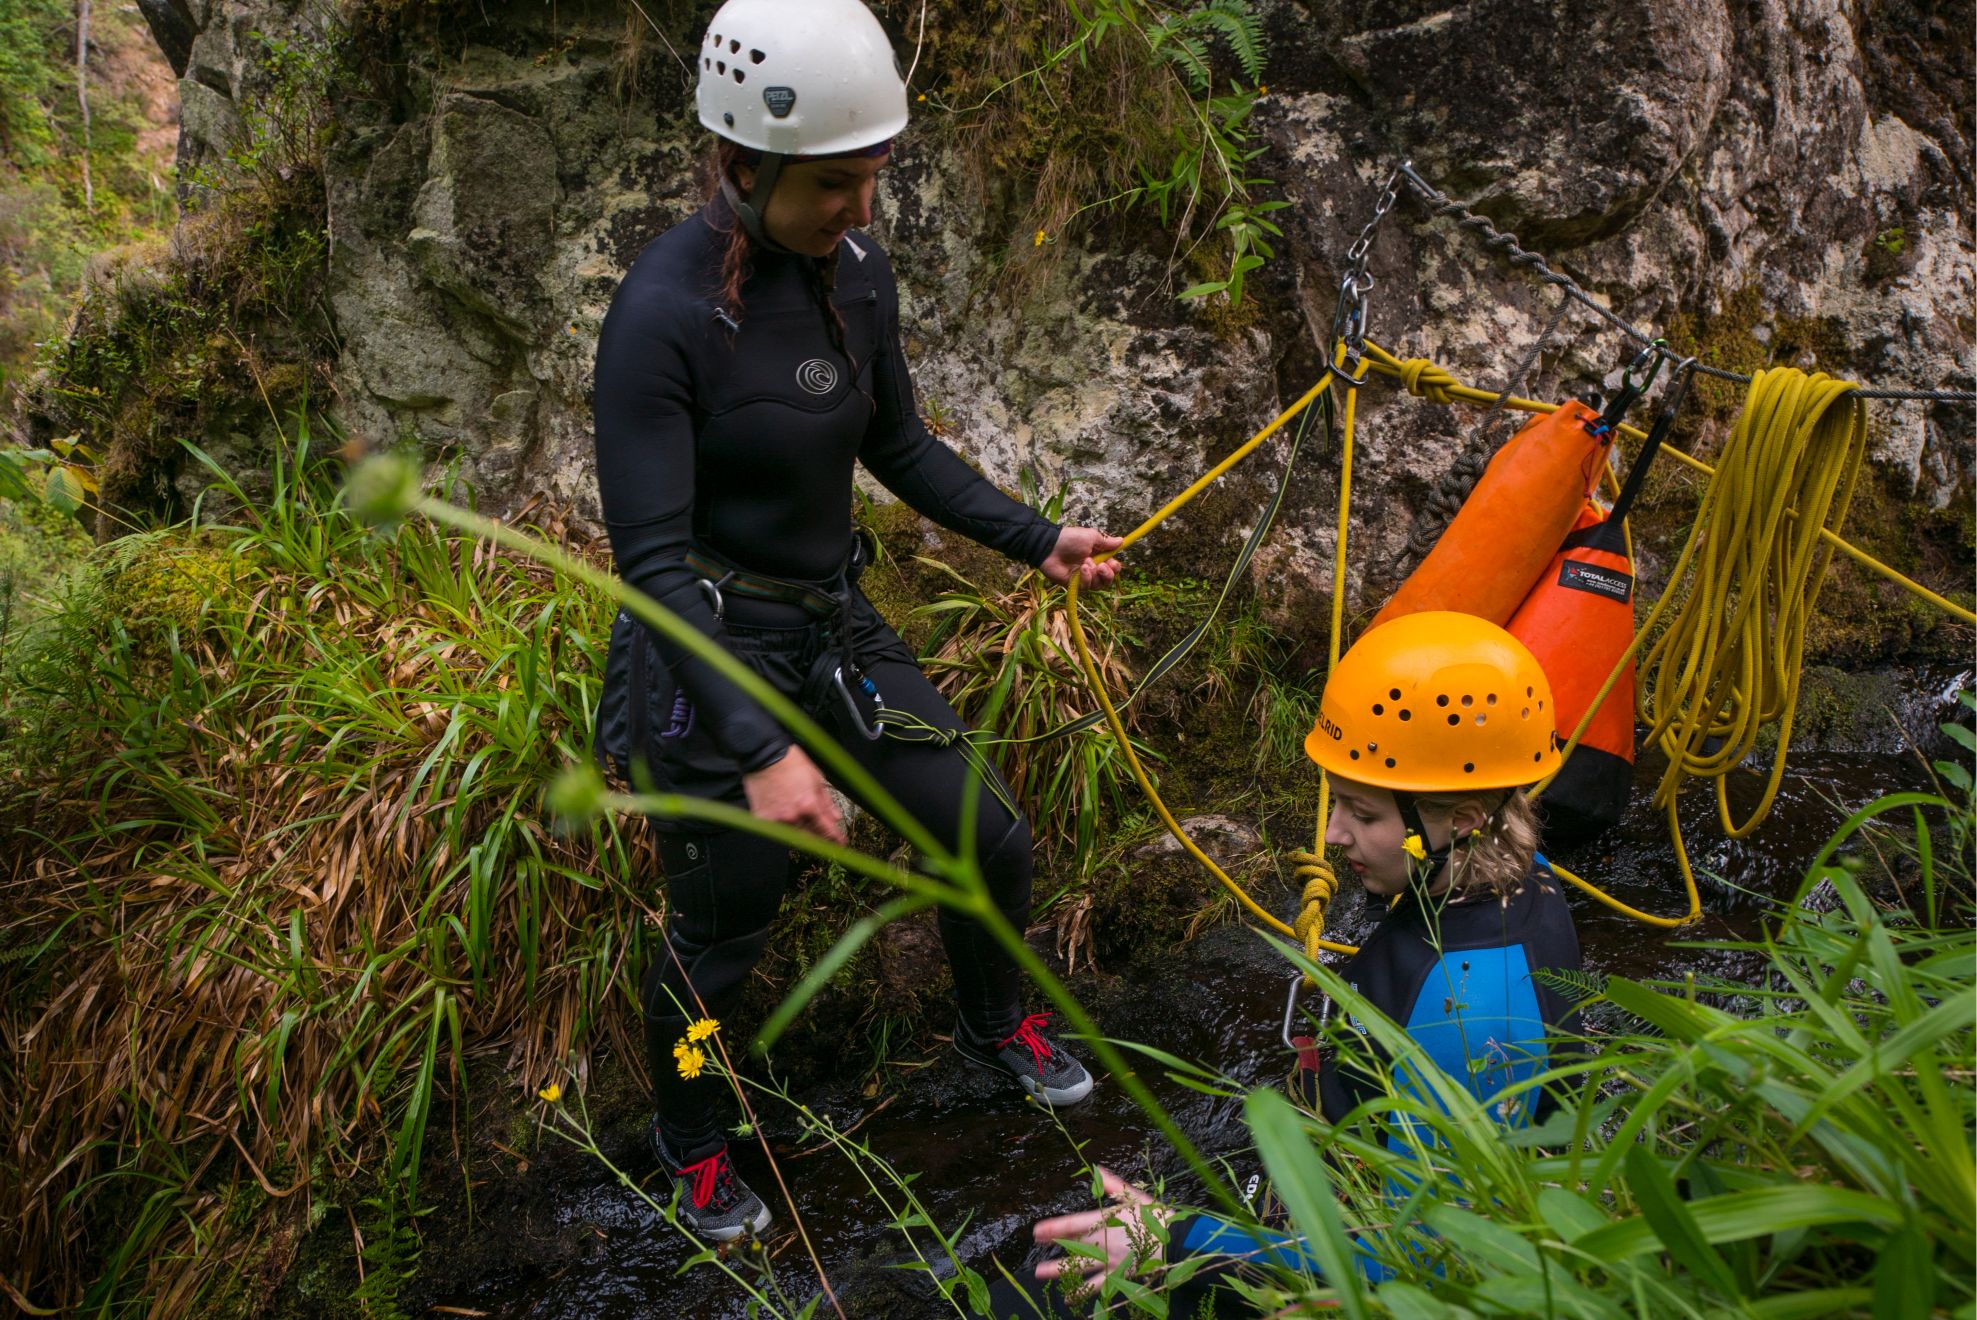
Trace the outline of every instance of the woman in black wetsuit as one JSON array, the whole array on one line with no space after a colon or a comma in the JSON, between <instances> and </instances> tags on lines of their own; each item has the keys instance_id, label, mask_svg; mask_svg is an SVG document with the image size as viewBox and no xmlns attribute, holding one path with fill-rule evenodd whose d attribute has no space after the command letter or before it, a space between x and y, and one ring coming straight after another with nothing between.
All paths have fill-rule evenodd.
<instances>
[{"instance_id":1,"label":"woman in black wetsuit","mask_svg":"<svg viewBox=\"0 0 1977 1320\"><path fill-rule=\"evenodd\" d=\"M940 738L911 741L884 732L879 707L948 734L964 726L857 588L851 509L854 461L924 516L1064 581L1109 584L1118 568L1091 557L1120 543L1092 528L1060 527L996 489L929 434L919 416L899 339L897 292L887 256L866 233L875 178L907 117L905 88L882 28L858 0L731 0L714 17L700 51L699 119L718 135L718 191L699 213L661 235L638 256L615 295L599 339L594 389L598 484L619 575L703 631L825 722L856 760L946 846L956 847L971 768ZM724 1015L762 951L789 874L789 850L751 833L655 819L670 899L668 942L646 973L643 1002L657 1101L651 1141L664 1173L686 1186L679 1214L698 1236L722 1241L766 1227L769 1209L733 1172L722 1131L721 1082L685 1076L672 1052L692 1018ZM663 728L650 767L661 789L723 801L842 842L841 823L818 767L758 705L706 665L654 636L675 695L655 712ZM1022 980L1010 957L977 922L939 914L958 999L957 1050L1052 1105L1080 1101L1093 1085L1083 1066L1022 1009ZM1003 785L975 780L976 859L1004 916L1020 931L1030 905L1031 835Z\"/></svg>"}]
</instances>

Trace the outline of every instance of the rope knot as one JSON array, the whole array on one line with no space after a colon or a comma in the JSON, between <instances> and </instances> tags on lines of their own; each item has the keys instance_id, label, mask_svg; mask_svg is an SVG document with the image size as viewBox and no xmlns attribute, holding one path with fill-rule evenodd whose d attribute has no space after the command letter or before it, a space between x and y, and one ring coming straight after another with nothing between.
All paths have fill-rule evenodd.
<instances>
[{"instance_id":1,"label":"rope knot","mask_svg":"<svg viewBox=\"0 0 1977 1320\"><path fill-rule=\"evenodd\" d=\"M1439 405L1447 405L1454 402L1450 389L1459 383L1449 371L1427 358L1411 358L1401 364L1400 381L1411 394Z\"/></svg>"},{"instance_id":2,"label":"rope knot","mask_svg":"<svg viewBox=\"0 0 1977 1320\"><path fill-rule=\"evenodd\" d=\"M1326 911L1337 890L1337 879L1332 869L1322 856L1310 852L1294 851L1287 855L1294 865L1293 879L1301 884L1301 907L1293 925L1297 937L1315 955L1315 939L1323 934Z\"/></svg>"}]
</instances>

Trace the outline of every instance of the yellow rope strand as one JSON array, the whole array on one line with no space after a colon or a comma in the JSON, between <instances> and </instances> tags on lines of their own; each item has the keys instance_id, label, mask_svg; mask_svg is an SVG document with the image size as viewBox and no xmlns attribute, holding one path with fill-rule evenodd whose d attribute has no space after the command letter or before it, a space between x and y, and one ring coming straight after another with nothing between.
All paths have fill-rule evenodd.
<instances>
[{"instance_id":1,"label":"yellow rope strand","mask_svg":"<svg viewBox=\"0 0 1977 1320\"><path fill-rule=\"evenodd\" d=\"M1432 402L1462 401L1487 405L1496 403L1496 393L1456 383L1453 377L1427 359L1401 359L1369 340L1363 348L1374 371L1402 382L1432 380L1434 387L1409 390ZM1977 625L1977 613L1914 581L1881 560L1849 542L1830 529L1821 526L1818 539L1880 576L1966 624ZM1664 442L1660 452L1708 478L1714 478L1717 468ZM1523 412L1544 413L1555 411L1557 404L1514 397L1505 400L1505 407ZM1645 432L1623 424L1615 429L1638 441L1645 440ZM1787 508L1784 516L1795 519L1798 511Z\"/></svg>"},{"instance_id":2,"label":"yellow rope strand","mask_svg":"<svg viewBox=\"0 0 1977 1320\"><path fill-rule=\"evenodd\" d=\"M1194 843L1159 795L1132 746L1092 656L1078 613L1079 577L1074 573L1067 584L1066 603L1067 623L1087 677L1117 745L1142 793L1173 837L1257 919L1279 933L1298 940L1314 952L1321 948L1348 954L1357 953L1357 947L1327 941L1282 921L1263 907ZM1269 437L1315 401L1329 386L1333 377L1328 374L1252 438L1129 533L1117 549L1095 557L1101 562L1123 552L1251 453ZM1349 393L1346 445L1350 445L1351 418ZM1322 931L1322 899L1317 920ZM1298 922L1310 929L1303 914Z\"/></svg>"},{"instance_id":3,"label":"yellow rope strand","mask_svg":"<svg viewBox=\"0 0 1977 1320\"><path fill-rule=\"evenodd\" d=\"M1763 819L1777 793L1796 704L1798 668L1805 624L1835 550L1963 621L1977 625L1977 614L1914 582L1824 526L1830 510L1843 520L1864 450L1865 422L1861 399L1833 409L1855 386L1798 372L1760 373L1721 466L1730 475L1664 443L1661 451L1712 480L1690 538L1670 575L1670 584L1564 747L1568 759L1613 688L1673 600L1708 526L1729 530L1712 531L1689 606L1659 639L1644 665L1667 670L1667 677L1642 690L1642 712L1671 760L1655 798L1665 809L1688 900L1687 914L1671 919L1637 910L1555 863L1553 873L1610 908L1643 923L1665 928L1684 926L1701 916L1700 896L1677 816L1676 795L1687 774L1715 776L1719 813L1729 838L1743 837ZM1322 773L1313 851L1289 853L1302 892L1296 925L1288 925L1262 907L1193 842L1161 799L1135 752L1092 657L1077 609L1080 579L1074 574L1067 586L1067 620L1081 663L1114 738L1144 796L1176 840L1265 926L1298 940L1313 958L1320 949L1352 954L1357 948L1323 939L1324 917L1339 883L1323 854L1330 788ZM1431 402L1497 404L1497 394L1465 385L1428 358L1402 360L1368 340L1358 381L1375 370ZM1778 751L1761 804L1740 828L1730 818L1723 776L1748 750L1757 726L1775 717L1782 723ZM1102 561L1120 554L1200 494L1322 395L1334 378L1330 372L1279 416L1134 529ZM1346 391L1329 654L1333 667L1340 657L1357 388ZM1550 413L1559 405L1512 396L1502 406L1523 412ZM1726 738L1726 750L1710 755L1700 750L1709 738ZM1709 517L1720 487L1729 518ZM1781 426L1791 430L1786 439L1750 437ZM1756 544L1739 542L1754 522L1763 535ZM1623 424L1618 431L1642 442L1646 433ZM1726 658L1721 641L1727 632L1737 633ZM1781 625L1767 634L1764 625L1775 613Z\"/></svg>"}]
</instances>

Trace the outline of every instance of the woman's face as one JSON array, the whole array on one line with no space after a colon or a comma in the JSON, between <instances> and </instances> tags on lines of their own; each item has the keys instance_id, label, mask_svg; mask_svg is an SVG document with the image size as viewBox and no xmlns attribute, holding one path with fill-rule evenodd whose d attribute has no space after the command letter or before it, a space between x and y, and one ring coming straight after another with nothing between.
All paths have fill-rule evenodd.
<instances>
[{"instance_id":1,"label":"woman's face","mask_svg":"<svg viewBox=\"0 0 1977 1320\"><path fill-rule=\"evenodd\" d=\"M762 218L769 237L788 249L814 257L829 257L848 228L862 228L870 224L876 175L890 157L847 157L787 163L778 177ZM745 196L754 186L755 171L746 165L736 167L738 184Z\"/></svg>"}]
</instances>

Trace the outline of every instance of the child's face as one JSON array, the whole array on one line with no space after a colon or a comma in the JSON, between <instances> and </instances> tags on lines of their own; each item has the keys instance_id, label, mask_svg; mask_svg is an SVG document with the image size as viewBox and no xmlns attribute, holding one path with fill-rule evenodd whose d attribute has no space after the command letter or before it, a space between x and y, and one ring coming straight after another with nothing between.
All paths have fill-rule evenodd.
<instances>
[{"instance_id":1,"label":"child's face","mask_svg":"<svg viewBox=\"0 0 1977 1320\"><path fill-rule=\"evenodd\" d=\"M1391 791L1334 776L1330 780L1334 800L1325 835L1325 844L1343 847L1348 865L1370 893L1388 897L1404 892L1409 879L1409 860L1402 847L1406 830Z\"/></svg>"}]
</instances>

